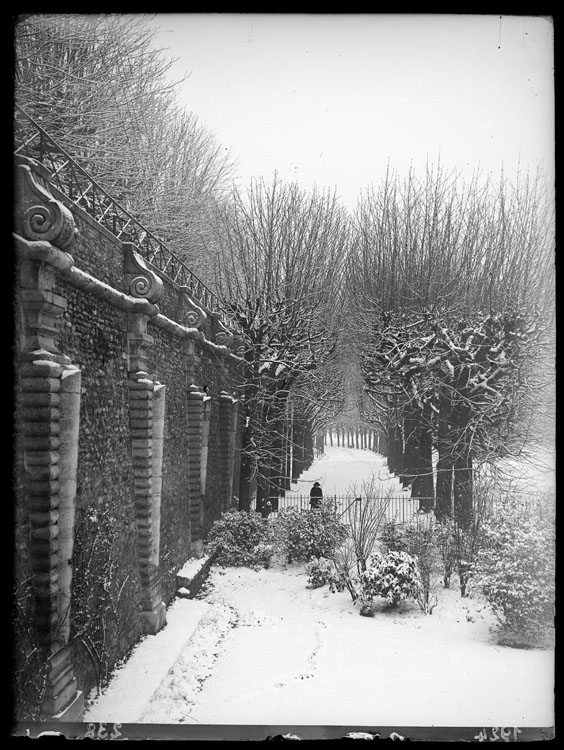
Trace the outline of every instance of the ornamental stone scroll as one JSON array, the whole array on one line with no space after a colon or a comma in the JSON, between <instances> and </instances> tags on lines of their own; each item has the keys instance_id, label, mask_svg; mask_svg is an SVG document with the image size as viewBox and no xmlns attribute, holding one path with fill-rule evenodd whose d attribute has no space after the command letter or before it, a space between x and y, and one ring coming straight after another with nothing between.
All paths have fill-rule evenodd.
<instances>
[{"instance_id":1,"label":"ornamental stone scroll","mask_svg":"<svg viewBox=\"0 0 564 750\"><path fill-rule=\"evenodd\" d=\"M30 164L19 163L16 172L17 195L16 200L20 205L19 209L16 213L16 230L26 239L33 241L46 241L61 249L66 249L71 245L78 231L75 226L74 220L71 212L63 203L55 199L48 190L48 173L41 165L30 162Z\"/></svg>"},{"instance_id":2,"label":"ornamental stone scroll","mask_svg":"<svg viewBox=\"0 0 564 750\"><path fill-rule=\"evenodd\" d=\"M233 335L223 324L218 313L212 313L213 327L214 343L221 346L231 347L234 339Z\"/></svg>"},{"instance_id":3,"label":"ornamental stone scroll","mask_svg":"<svg viewBox=\"0 0 564 750\"><path fill-rule=\"evenodd\" d=\"M147 299L150 303L155 303L161 298L163 291L163 282L157 274L148 267L142 257L136 251L134 243L125 242L122 243L124 254L124 274L126 286L126 292L133 297Z\"/></svg>"},{"instance_id":4,"label":"ornamental stone scroll","mask_svg":"<svg viewBox=\"0 0 564 750\"><path fill-rule=\"evenodd\" d=\"M193 328L201 329L207 325L208 317L204 309L195 302L191 295L188 287L182 286L179 289L180 322L184 325Z\"/></svg>"},{"instance_id":5,"label":"ornamental stone scroll","mask_svg":"<svg viewBox=\"0 0 564 750\"><path fill-rule=\"evenodd\" d=\"M240 336L234 336L233 338L232 349L236 355L242 358L244 357L247 348L244 339Z\"/></svg>"}]
</instances>

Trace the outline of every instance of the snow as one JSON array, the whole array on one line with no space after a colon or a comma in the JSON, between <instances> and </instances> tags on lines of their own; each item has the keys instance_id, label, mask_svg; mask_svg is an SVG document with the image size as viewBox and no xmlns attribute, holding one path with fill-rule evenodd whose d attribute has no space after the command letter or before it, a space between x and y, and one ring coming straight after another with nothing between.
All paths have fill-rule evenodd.
<instances>
[{"instance_id":1,"label":"snow","mask_svg":"<svg viewBox=\"0 0 564 750\"><path fill-rule=\"evenodd\" d=\"M237 627L228 629L222 642L220 657L199 695L175 697L167 690L190 676L181 667L175 668L147 714L156 723L168 723L172 714L176 721L204 724L346 725L479 726L552 726L552 651L520 650L497 646L489 629L492 620L474 602L461 598L457 589L443 590L440 603L431 616L423 614L414 604L399 612L380 611L372 618L361 618L347 593L331 594L325 589L307 590L303 567L294 565L259 571L247 569L213 569L207 601L214 606L229 608L238 618Z\"/></svg>"},{"instance_id":2,"label":"snow","mask_svg":"<svg viewBox=\"0 0 564 750\"><path fill-rule=\"evenodd\" d=\"M209 556L204 556L202 557L188 560L183 566L177 574L177 577L182 579L193 580L200 570L209 559Z\"/></svg>"},{"instance_id":3,"label":"snow","mask_svg":"<svg viewBox=\"0 0 564 750\"><path fill-rule=\"evenodd\" d=\"M492 614L480 599L461 598L455 577L449 589L441 588L439 602L432 615L424 615L414 602L395 610L377 609L373 617L360 617L347 592L331 594L326 588L308 589L304 566L278 559L269 569L227 568L212 566L209 579L197 600L177 599L168 610L166 627L158 634L144 638L125 664L117 671L106 692L89 706L84 721L164 724L263 725L341 725L354 729L388 726L469 726L548 727L554 725L554 650L512 648L496 644ZM366 480L374 470L386 476L382 457L370 452L332 447L301 477L302 481L323 481L325 491L346 492L351 483Z\"/></svg>"},{"instance_id":4,"label":"snow","mask_svg":"<svg viewBox=\"0 0 564 750\"><path fill-rule=\"evenodd\" d=\"M136 723L155 691L168 674L185 649L200 622L210 611L211 607L207 602L183 599L176 599L167 612L167 624L158 634L145 636L135 648L126 663L116 670L109 685L101 697L97 698L85 714L85 721L112 721L124 723Z\"/></svg>"},{"instance_id":5,"label":"snow","mask_svg":"<svg viewBox=\"0 0 564 750\"><path fill-rule=\"evenodd\" d=\"M286 492L286 497L291 498L293 494L309 494L309 489L314 481L319 481L321 485L325 496L350 494L356 489L360 489L363 482L370 482L373 476L377 481L383 494L392 489L394 495L401 496L404 488L395 475L391 475L388 471L383 457L375 452L362 449L348 448L334 445L325 447L325 453L318 457L309 469L301 475L294 489Z\"/></svg>"}]
</instances>

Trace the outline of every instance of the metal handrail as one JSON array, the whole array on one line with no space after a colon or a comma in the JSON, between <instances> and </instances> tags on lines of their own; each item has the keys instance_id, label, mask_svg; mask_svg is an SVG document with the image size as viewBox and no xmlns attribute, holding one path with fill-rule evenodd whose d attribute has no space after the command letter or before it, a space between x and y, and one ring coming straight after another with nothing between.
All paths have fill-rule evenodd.
<instances>
[{"instance_id":1,"label":"metal handrail","mask_svg":"<svg viewBox=\"0 0 564 750\"><path fill-rule=\"evenodd\" d=\"M34 129L30 137L27 133L15 150L16 155L26 156L40 163L49 170L52 183L75 205L84 210L121 241L135 244L141 256L172 281L181 286L187 287L197 301L210 311L219 313L228 318L234 327L239 328L222 304L218 296L211 291L161 239L148 229L102 187L85 169L19 105L15 104L16 112L23 116ZM16 126L15 131L16 144L20 135ZM16 125L23 127L16 116Z\"/></svg>"}]
</instances>

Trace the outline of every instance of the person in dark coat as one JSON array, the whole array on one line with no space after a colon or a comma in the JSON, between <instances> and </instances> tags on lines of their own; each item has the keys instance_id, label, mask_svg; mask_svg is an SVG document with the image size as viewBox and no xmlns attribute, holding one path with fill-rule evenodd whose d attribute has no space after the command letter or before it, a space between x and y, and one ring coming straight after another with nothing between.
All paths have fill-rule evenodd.
<instances>
[{"instance_id":1,"label":"person in dark coat","mask_svg":"<svg viewBox=\"0 0 564 750\"><path fill-rule=\"evenodd\" d=\"M321 507L322 503L323 494L322 489L318 481L314 483L310 492L310 505L311 509L317 509Z\"/></svg>"}]
</instances>

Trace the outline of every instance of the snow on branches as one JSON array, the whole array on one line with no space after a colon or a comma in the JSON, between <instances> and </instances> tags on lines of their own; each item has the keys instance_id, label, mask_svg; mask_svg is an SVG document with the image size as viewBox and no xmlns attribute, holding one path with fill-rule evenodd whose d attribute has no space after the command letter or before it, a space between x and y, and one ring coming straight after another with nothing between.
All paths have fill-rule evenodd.
<instances>
[{"instance_id":1,"label":"snow on branches","mask_svg":"<svg viewBox=\"0 0 564 750\"><path fill-rule=\"evenodd\" d=\"M444 514L449 516L452 490L460 512L464 506L467 521L471 514L472 469L476 462L490 461L507 453L519 431L520 404L527 387L527 369L540 331L522 311L516 309L500 313L477 312L471 316L462 317L439 310L385 313L376 322L363 355L362 364L366 390L377 408L386 413L391 432L400 440L404 465L392 466L412 483L419 475L432 476L431 448L438 450L437 504ZM432 492L432 484L428 481L428 492Z\"/></svg>"}]
</instances>

